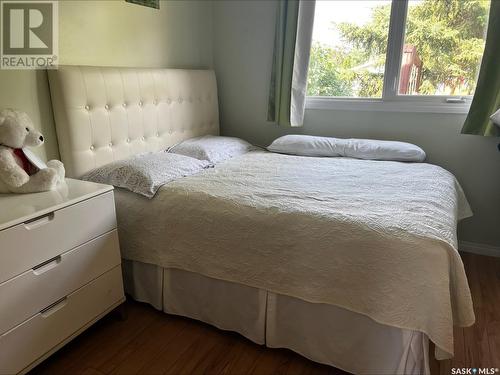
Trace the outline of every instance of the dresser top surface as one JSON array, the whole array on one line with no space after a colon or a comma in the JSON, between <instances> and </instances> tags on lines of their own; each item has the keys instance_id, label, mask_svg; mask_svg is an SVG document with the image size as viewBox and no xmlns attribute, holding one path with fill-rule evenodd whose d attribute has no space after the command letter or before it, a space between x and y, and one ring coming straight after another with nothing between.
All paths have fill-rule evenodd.
<instances>
[{"instance_id":1,"label":"dresser top surface","mask_svg":"<svg viewBox=\"0 0 500 375\"><path fill-rule=\"evenodd\" d=\"M0 231L10 227L49 213L55 210L60 209L113 190L112 186L71 179L66 179L66 184L61 184L56 190L45 192L29 194L0 194Z\"/></svg>"}]
</instances>

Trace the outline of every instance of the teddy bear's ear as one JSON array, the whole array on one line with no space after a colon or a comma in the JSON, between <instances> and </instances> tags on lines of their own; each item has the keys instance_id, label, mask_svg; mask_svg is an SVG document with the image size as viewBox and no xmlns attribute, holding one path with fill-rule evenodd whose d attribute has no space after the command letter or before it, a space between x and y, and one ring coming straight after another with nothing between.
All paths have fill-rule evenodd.
<instances>
[{"instance_id":1,"label":"teddy bear's ear","mask_svg":"<svg viewBox=\"0 0 500 375\"><path fill-rule=\"evenodd\" d=\"M14 112L14 110L10 108L5 108L0 111L0 125L2 125L7 117L10 115L12 115Z\"/></svg>"},{"instance_id":2,"label":"teddy bear's ear","mask_svg":"<svg viewBox=\"0 0 500 375\"><path fill-rule=\"evenodd\" d=\"M22 118L26 123L31 124L31 120L28 115L24 112L10 108L5 108L0 111L0 125L1 125L5 122L8 117L16 119L16 122L20 120Z\"/></svg>"}]
</instances>

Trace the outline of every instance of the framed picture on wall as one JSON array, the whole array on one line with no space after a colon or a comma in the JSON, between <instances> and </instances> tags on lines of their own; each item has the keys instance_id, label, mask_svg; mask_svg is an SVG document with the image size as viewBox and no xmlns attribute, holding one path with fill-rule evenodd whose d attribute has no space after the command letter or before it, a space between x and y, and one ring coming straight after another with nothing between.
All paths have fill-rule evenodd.
<instances>
[{"instance_id":1,"label":"framed picture on wall","mask_svg":"<svg viewBox=\"0 0 500 375\"><path fill-rule=\"evenodd\" d=\"M157 9L161 8L160 7L159 0L124 0L127 2L131 3L145 6Z\"/></svg>"}]
</instances>

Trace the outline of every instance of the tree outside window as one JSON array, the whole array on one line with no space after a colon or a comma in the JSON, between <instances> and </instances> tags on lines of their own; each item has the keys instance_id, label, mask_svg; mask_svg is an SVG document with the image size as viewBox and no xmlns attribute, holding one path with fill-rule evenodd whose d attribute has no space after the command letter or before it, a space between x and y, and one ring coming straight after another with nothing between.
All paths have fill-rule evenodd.
<instances>
[{"instance_id":1,"label":"tree outside window","mask_svg":"<svg viewBox=\"0 0 500 375\"><path fill-rule=\"evenodd\" d=\"M490 2L485 0L413 0L409 2L405 29L398 89L398 95L473 95L483 50ZM382 97L387 48L391 14L391 1L373 1L327 2L318 1L316 9L315 27L311 52L307 96L354 97L377 98ZM329 13L329 27L332 43L324 31L325 12ZM323 23L323 31L320 24L316 25L316 18Z\"/></svg>"}]
</instances>

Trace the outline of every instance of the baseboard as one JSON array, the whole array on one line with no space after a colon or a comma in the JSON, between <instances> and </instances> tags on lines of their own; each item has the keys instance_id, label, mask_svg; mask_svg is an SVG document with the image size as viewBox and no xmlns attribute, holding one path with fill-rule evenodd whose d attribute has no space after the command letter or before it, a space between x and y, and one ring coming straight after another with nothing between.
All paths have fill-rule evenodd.
<instances>
[{"instance_id":1,"label":"baseboard","mask_svg":"<svg viewBox=\"0 0 500 375\"><path fill-rule=\"evenodd\" d=\"M483 255L496 257L500 257L500 247L495 246L491 245L477 243L465 241L459 241L459 251Z\"/></svg>"}]
</instances>

